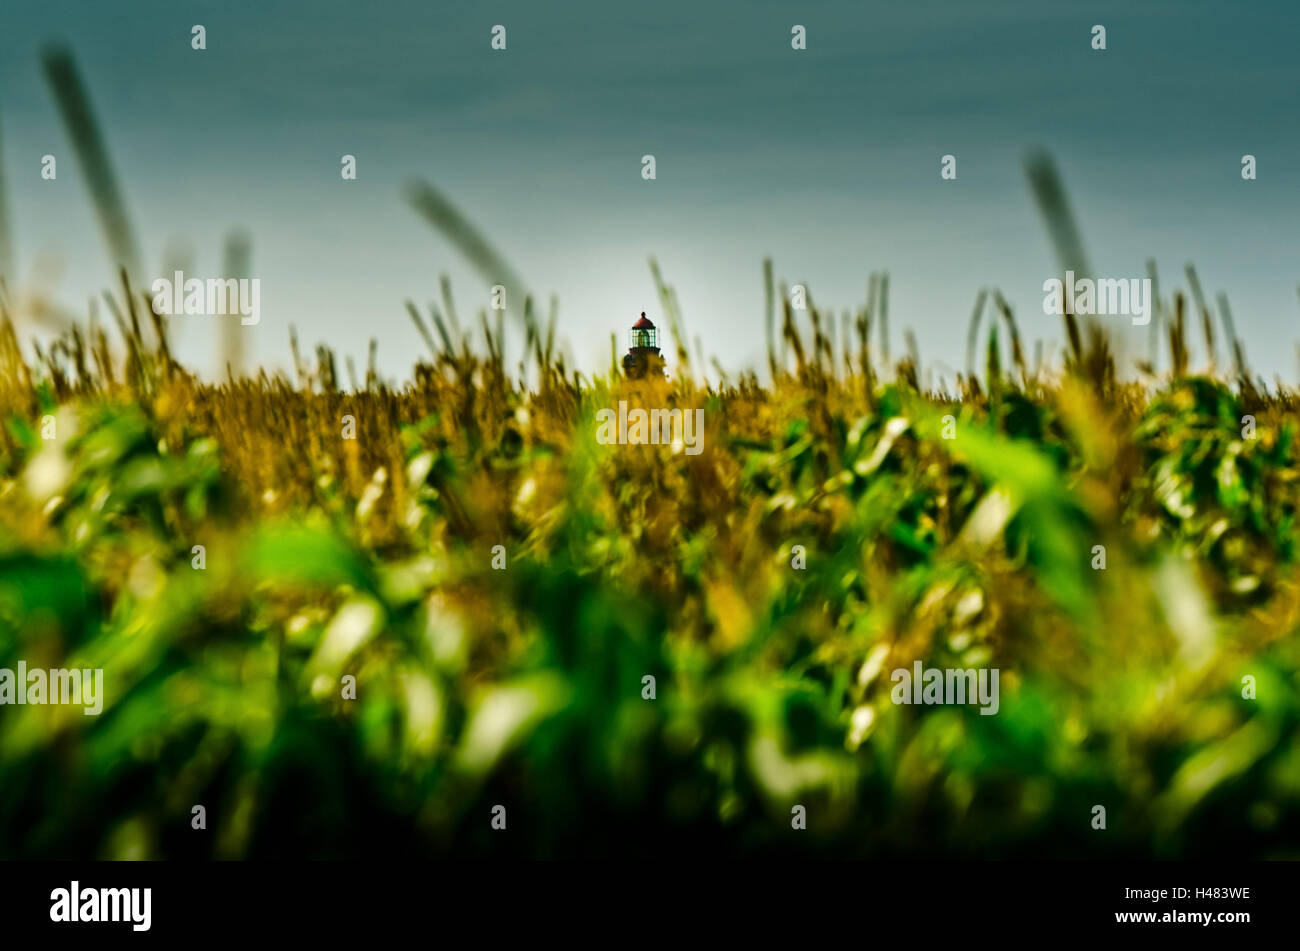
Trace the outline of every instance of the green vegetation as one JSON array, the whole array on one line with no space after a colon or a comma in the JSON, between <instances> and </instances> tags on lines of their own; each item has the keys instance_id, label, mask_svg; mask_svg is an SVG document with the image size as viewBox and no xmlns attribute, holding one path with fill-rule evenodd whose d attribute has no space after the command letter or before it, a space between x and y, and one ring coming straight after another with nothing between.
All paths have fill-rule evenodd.
<instances>
[{"instance_id":1,"label":"green vegetation","mask_svg":"<svg viewBox=\"0 0 1300 951\"><path fill-rule=\"evenodd\" d=\"M101 329L75 330L28 360L6 318L0 348L0 666L103 668L106 698L98 718L67 706L0 706L0 858L717 854L1300 857L1300 604L1296 512L1300 461L1295 394L1267 394L1249 380L1187 375L1181 297L1170 306L1175 375L1119 383L1103 342L1072 331L1064 367L1029 371L1013 334L1009 369L991 336L983 382L963 374L956 393L922 393L914 363L872 360L869 308L836 353L816 309L802 332L787 303L774 379L696 383L670 289L661 289L677 348L670 382L571 374L530 322L526 387L506 368L500 335L482 324L486 356L437 319L442 344L406 386L339 387L328 350L293 381L267 376L203 385L170 358L163 321L124 301L119 351ZM705 409L704 453L596 444L594 413L623 399L635 405ZM889 672L920 659L929 667L999 668L1001 709L892 704ZM807 831L791 830L792 805L807 807ZM507 832L491 830L493 805L507 807ZM193 805L207 808L207 830L191 829ZM1106 830L1093 829L1093 805L1106 807Z\"/></svg>"}]
</instances>

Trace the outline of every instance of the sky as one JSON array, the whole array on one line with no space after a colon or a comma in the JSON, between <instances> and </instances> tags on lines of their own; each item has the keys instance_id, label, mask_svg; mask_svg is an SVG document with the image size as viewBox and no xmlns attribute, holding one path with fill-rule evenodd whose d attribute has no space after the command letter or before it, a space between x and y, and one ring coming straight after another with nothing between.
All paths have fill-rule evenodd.
<instances>
[{"instance_id":1,"label":"sky","mask_svg":"<svg viewBox=\"0 0 1300 951\"><path fill-rule=\"evenodd\" d=\"M71 50L89 89L147 268L158 274L179 255L191 277L220 277L224 241L236 229L252 236L252 274L261 280L261 323L242 330L249 355L266 367L288 367L291 323L307 349L323 341L363 366L369 338L377 338L381 371L401 380L423 350L403 303L437 301L439 275L449 274L462 320L488 305L490 283L408 205L402 189L415 178L433 183L498 248L541 301L558 298L557 334L583 370L604 371L612 332L621 344L641 310L662 321L648 260L653 254L678 294L688 334L729 370L765 365L762 260L771 256L778 279L806 284L818 306L839 312L862 305L871 271L889 271L892 352L901 353L903 329L914 331L924 363L948 374L964 365L966 328L978 289L999 287L1016 312L1023 337L1060 351L1059 318L1043 314L1043 282L1059 270L1022 167L1027 149L1044 147L1056 158L1096 275L1139 278L1153 257L1166 292L1192 261L1209 296L1226 292L1252 367L1267 378L1298 379L1300 115L1300 5L1291 2L923 0L905 3L821 2L415 2L134 0L130 4L7 0L0 4L0 169L19 286L41 287L74 312L114 283L114 270L79 168L40 68L40 50L57 43ZM210 376L219 368L217 317L172 320L180 358ZM41 180L42 155L58 158L57 180ZM1256 155L1258 179L1242 181L1242 155ZM357 156L357 180L341 179L342 155ZM940 178L942 155L956 156L957 180ZM1091 49L1093 24L1106 26L1107 50ZM790 48L795 23L807 28L807 50ZM191 49L192 25L205 26L207 49ZM506 50L490 49L495 24L506 26ZM656 180L641 179L644 154L656 156Z\"/></svg>"}]
</instances>

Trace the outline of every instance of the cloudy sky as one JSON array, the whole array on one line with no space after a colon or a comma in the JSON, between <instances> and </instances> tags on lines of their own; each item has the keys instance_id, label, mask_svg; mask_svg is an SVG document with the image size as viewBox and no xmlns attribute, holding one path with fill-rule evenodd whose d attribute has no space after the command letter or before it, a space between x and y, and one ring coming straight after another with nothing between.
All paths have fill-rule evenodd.
<instances>
[{"instance_id":1,"label":"cloudy sky","mask_svg":"<svg viewBox=\"0 0 1300 951\"><path fill-rule=\"evenodd\" d=\"M657 256L705 350L730 368L763 362L761 259L771 255L779 278L807 283L817 304L840 310L861 304L871 270L889 270L895 354L905 326L916 331L924 360L961 366L969 311L980 286L999 286L1017 311L1025 337L1059 341L1057 321L1042 314L1042 281L1056 272L1045 230L1025 184L1025 150L1045 146L1059 163L1096 273L1136 278L1153 256L1166 288L1194 261L1208 293L1226 292L1256 370L1297 378L1300 188L1300 60L1293 52L1300 6L1286 2L934 0L889 4L837 2L415 2L133 0L130 4L7 0L0 9L0 159L19 282L43 281L72 309L111 283L112 268L84 184L39 65L46 44L63 43L74 53L101 121L148 268L160 270L169 247L189 247L194 276L219 276L224 238L237 227L251 233L254 273L262 280L262 323L245 331L252 356L271 366L288 365L288 325L296 324L305 345L324 340L362 363L368 338L376 335L384 372L405 376L420 346L402 303L436 299L438 274L451 274L462 316L487 304L488 284L404 202L403 184L420 177L436 185L494 242L537 294L559 296L559 332L586 369L605 367L611 331L620 337L641 310L660 316L646 260ZM215 322L193 317L179 330L181 355L204 371L216 370ZM41 155L59 157L57 181L40 180ZM342 154L358 157L358 181L340 179ZM957 181L940 180L940 156L957 156ZM1091 25L1106 25L1108 50L1090 49ZM1241 180L1241 156L1257 156L1258 181ZM489 49L493 24L507 27L507 51ZM190 49L191 25L207 27L207 50ZM807 27L808 50L790 49L793 24ZM640 157L656 156L657 180L642 181Z\"/></svg>"}]
</instances>

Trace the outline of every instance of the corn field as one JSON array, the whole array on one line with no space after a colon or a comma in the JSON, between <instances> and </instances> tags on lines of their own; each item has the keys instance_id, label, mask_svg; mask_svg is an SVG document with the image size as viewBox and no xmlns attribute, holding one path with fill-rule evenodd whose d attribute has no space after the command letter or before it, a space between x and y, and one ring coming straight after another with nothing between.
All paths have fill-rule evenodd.
<instances>
[{"instance_id":1,"label":"corn field","mask_svg":"<svg viewBox=\"0 0 1300 951\"><path fill-rule=\"evenodd\" d=\"M528 303L523 358L509 364L501 327L409 311L429 351L406 384L389 384L373 369L344 383L326 346L304 357L293 340L295 373L202 381L171 357L168 322L127 279L109 299L114 327L82 323L43 344L23 340L5 313L0 340L0 665L104 670L103 713L56 705L6 706L0 714L0 858L176 858L712 855L1162 857L1300 857L1300 590L1296 392L1251 378L1239 348L1233 370L1190 366L1192 306L1182 293L1161 303L1158 348L1170 370L1125 380L1104 337L1066 317L1064 358L1028 362L1011 312L997 295L987 329L972 321L972 366L940 385L923 383L914 349L895 362L870 344L886 317L879 299L836 326L832 313L796 310L767 267L769 373L708 374L690 354L676 296L654 269L669 330L670 381L633 381L569 368ZM618 403L704 410L703 452L597 443L594 414ZM1000 670L1000 709L894 703L889 672L925 666Z\"/></svg>"}]
</instances>

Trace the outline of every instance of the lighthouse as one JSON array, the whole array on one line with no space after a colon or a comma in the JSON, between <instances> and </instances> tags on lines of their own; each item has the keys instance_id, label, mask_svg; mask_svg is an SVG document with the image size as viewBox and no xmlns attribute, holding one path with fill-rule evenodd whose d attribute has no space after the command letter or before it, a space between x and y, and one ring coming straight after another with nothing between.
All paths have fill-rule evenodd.
<instances>
[{"instance_id":1,"label":"lighthouse","mask_svg":"<svg viewBox=\"0 0 1300 951\"><path fill-rule=\"evenodd\" d=\"M622 360L625 373L629 378L643 378L657 374L665 376L664 363L658 343L656 326L642 312L639 319L632 327L629 333L629 350Z\"/></svg>"}]
</instances>

